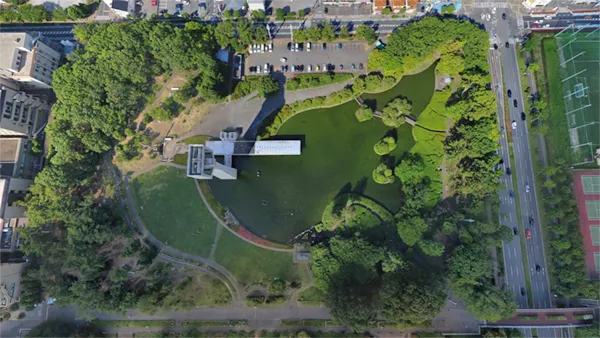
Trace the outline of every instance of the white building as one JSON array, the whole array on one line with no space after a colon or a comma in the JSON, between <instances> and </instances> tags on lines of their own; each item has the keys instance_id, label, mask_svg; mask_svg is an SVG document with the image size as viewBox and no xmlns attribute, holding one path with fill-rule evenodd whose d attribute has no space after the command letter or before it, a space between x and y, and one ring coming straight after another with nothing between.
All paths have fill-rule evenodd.
<instances>
[{"instance_id":1,"label":"white building","mask_svg":"<svg viewBox=\"0 0 600 338\"><path fill-rule=\"evenodd\" d=\"M136 15L136 5L135 0L103 0L111 9L115 14L125 19L128 15Z\"/></svg>"},{"instance_id":2,"label":"white building","mask_svg":"<svg viewBox=\"0 0 600 338\"><path fill-rule=\"evenodd\" d=\"M262 10L265 11L265 1L263 0L248 0L247 2L250 11L258 10Z\"/></svg>"},{"instance_id":3,"label":"white building","mask_svg":"<svg viewBox=\"0 0 600 338\"><path fill-rule=\"evenodd\" d=\"M550 2L551 4L552 0L526 0L521 3L528 9L531 10L537 7L542 7L547 6Z\"/></svg>"},{"instance_id":4,"label":"white building","mask_svg":"<svg viewBox=\"0 0 600 338\"><path fill-rule=\"evenodd\" d=\"M235 132L220 132L220 141L207 141L205 145L200 144L190 145L188 149L187 176L196 179L211 179L215 177L226 180L232 180L237 179L237 170L232 167L232 156L266 156L289 155L301 155L301 142L296 140L290 141L256 141L238 140L239 134ZM215 156L223 156L224 162L223 164L216 161Z\"/></svg>"},{"instance_id":5,"label":"white building","mask_svg":"<svg viewBox=\"0 0 600 338\"><path fill-rule=\"evenodd\" d=\"M45 126L50 110L50 105L40 98L16 89L7 82L0 81L0 136L31 137Z\"/></svg>"},{"instance_id":6,"label":"white building","mask_svg":"<svg viewBox=\"0 0 600 338\"><path fill-rule=\"evenodd\" d=\"M2 46L2 51L0 54L0 76L7 78L20 84L21 89L48 89L52 87L52 73L58 68L61 56L60 52L48 43L42 41L40 36L35 36L28 33L0 33L0 46Z\"/></svg>"}]
</instances>

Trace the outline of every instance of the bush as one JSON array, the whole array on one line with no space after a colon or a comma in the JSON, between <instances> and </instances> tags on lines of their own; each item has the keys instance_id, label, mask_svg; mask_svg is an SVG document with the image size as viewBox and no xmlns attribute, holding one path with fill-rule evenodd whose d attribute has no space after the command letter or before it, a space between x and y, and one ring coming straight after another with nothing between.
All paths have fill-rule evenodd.
<instances>
[{"instance_id":1,"label":"bush","mask_svg":"<svg viewBox=\"0 0 600 338\"><path fill-rule=\"evenodd\" d=\"M186 103L189 100L195 96L194 86L193 85L192 81L188 81L178 90L174 91L172 95L175 102L182 104Z\"/></svg>"},{"instance_id":2,"label":"bush","mask_svg":"<svg viewBox=\"0 0 600 338\"><path fill-rule=\"evenodd\" d=\"M24 312L20 312L17 318L18 319L20 320L25 318L25 316L26 316Z\"/></svg>"},{"instance_id":3,"label":"bush","mask_svg":"<svg viewBox=\"0 0 600 338\"><path fill-rule=\"evenodd\" d=\"M380 163L374 170L372 174L374 181L379 184L390 184L394 182L395 181L395 177L393 173L393 170L383 163Z\"/></svg>"},{"instance_id":4,"label":"bush","mask_svg":"<svg viewBox=\"0 0 600 338\"><path fill-rule=\"evenodd\" d=\"M241 98L257 90L260 97L268 97L278 92L280 88L279 84L280 83L270 76L247 76L245 80L238 82L235 87L231 96L231 100L236 100Z\"/></svg>"},{"instance_id":5,"label":"bush","mask_svg":"<svg viewBox=\"0 0 600 338\"><path fill-rule=\"evenodd\" d=\"M374 152L381 156L388 154L393 151L396 147L396 141L394 137L388 136L389 137L385 137L379 141L374 145Z\"/></svg>"},{"instance_id":6,"label":"bush","mask_svg":"<svg viewBox=\"0 0 600 338\"><path fill-rule=\"evenodd\" d=\"M283 293L285 291L286 287L286 283L283 279L276 278L270 283L269 288L269 292L279 295Z\"/></svg>"},{"instance_id":7,"label":"bush","mask_svg":"<svg viewBox=\"0 0 600 338\"><path fill-rule=\"evenodd\" d=\"M20 306L19 303L14 303L9 306L9 310L14 312L15 311L19 310Z\"/></svg>"},{"instance_id":8,"label":"bush","mask_svg":"<svg viewBox=\"0 0 600 338\"><path fill-rule=\"evenodd\" d=\"M265 297L263 296L247 296L246 298L247 302L253 305L257 305L262 304L265 302Z\"/></svg>"},{"instance_id":9,"label":"bush","mask_svg":"<svg viewBox=\"0 0 600 338\"><path fill-rule=\"evenodd\" d=\"M410 114L412 107L410 103L406 99L402 98L397 98L390 102L386 106L382 112L382 121L386 126L393 127L397 128L405 122L404 117Z\"/></svg>"},{"instance_id":10,"label":"bush","mask_svg":"<svg viewBox=\"0 0 600 338\"><path fill-rule=\"evenodd\" d=\"M365 105L362 105L357 108L355 115L356 117L359 122L364 122L372 119L374 116L373 112L371 108Z\"/></svg>"},{"instance_id":11,"label":"bush","mask_svg":"<svg viewBox=\"0 0 600 338\"><path fill-rule=\"evenodd\" d=\"M322 74L306 74L296 75L296 77L288 80L286 84L286 89L291 91L309 88L313 88L341 82L351 79L353 75L349 73L339 73L335 74L326 73Z\"/></svg>"},{"instance_id":12,"label":"bush","mask_svg":"<svg viewBox=\"0 0 600 338\"><path fill-rule=\"evenodd\" d=\"M389 7L385 7L382 11L382 15L388 15L392 13L392 11Z\"/></svg>"},{"instance_id":13,"label":"bush","mask_svg":"<svg viewBox=\"0 0 600 338\"><path fill-rule=\"evenodd\" d=\"M147 114L144 114L142 122L145 124L151 123L153 121L153 117L149 113L145 113Z\"/></svg>"}]
</instances>

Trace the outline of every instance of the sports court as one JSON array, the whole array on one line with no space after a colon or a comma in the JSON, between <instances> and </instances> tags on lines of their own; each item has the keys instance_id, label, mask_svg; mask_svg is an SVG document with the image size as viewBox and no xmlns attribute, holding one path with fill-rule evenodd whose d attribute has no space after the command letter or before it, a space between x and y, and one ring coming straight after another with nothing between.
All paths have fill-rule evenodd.
<instances>
[{"instance_id":1,"label":"sports court","mask_svg":"<svg viewBox=\"0 0 600 338\"><path fill-rule=\"evenodd\" d=\"M586 264L588 275L591 279L600 279L600 170L573 170L575 196L578 204L580 227L580 231L583 237L584 246L584 250L586 254Z\"/></svg>"},{"instance_id":2,"label":"sports court","mask_svg":"<svg viewBox=\"0 0 600 338\"><path fill-rule=\"evenodd\" d=\"M555 37L557 42L565 105L566 116L568 124L572 148L579 154L577 163L588 163L593 161L596 150L600 147L600 28L588 29L584 26L580 27L571 26L558 33Z\"/></svg>"}]
</instances>

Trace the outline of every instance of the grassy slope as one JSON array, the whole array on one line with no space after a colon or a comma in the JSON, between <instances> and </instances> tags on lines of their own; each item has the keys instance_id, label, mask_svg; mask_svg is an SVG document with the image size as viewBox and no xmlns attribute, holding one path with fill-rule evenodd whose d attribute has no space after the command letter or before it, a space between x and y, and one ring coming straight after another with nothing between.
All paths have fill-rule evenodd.
<instances>
[{"instance_id":1,"label":"grassy slope","mask_svg":"<svg viewBox=\"0 0 600 338\"><path fill-rule=\"evenodd\" d=\"M227 231L222 231L214 257L215 261L233 273L240 283L249 284L264 279L271 279L277 277L289 281L303 281L305 274L299 265L293 264L292 257L292 253L272 251L255 246L244 241Z\"/></svg>"},{"instance_id":2,"label":"grassy slope","mask_svg":"<svg viewBox=\"0 0 600 338\"><path fill-rule=\"evenodd\" d=\"M176 249L205 257L209 255L216 232L216 221L205 207L192 180L186 177L183 170L170 167L158 167L150 172L140 175L131 182L136 201L136 209L147 228L158 239Z\"/></svg>"}]
</instances>

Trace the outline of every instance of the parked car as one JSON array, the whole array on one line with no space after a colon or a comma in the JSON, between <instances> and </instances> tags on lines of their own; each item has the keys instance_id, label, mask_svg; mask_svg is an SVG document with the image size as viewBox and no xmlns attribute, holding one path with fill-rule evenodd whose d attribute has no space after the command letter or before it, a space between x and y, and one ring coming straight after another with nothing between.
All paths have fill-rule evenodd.
<instances>
[{"instance_id":1,"label":"parked car","mask_svg":"<svg viewBox=\"0 0 600 338\"><path fill-rule=\"evenodd\" d=\"M343 70L343 65L341 64L340 63L339 68L340 71Z\"/></svg>"},{"instance_id":2,"label":"parked car","mask_svg":"<svg viewBox=\"0 0 600 338\"><path fill-rule=\"evenodd\" d=\"M354 70L356 69L354 68L356 68L354 63L352 64L351 65L351 69Z\"/></svg>"},{"instance_id":3,"label":"parked car","mask_svg":"<svg viewBox=\"0 0 600 338\"><path fill-rule=\"evenodd\" d=\"M322 45L322 50L325 51L326 51L327 45L328 44L324 43Z\"/></svg>"},{"instance_id":4,"label":"parked car","mask_svg":"<svg viewBox=\"0 0 600 338\"><path fill-rule=\"evenodd\" d=\"M264 66L263 74L264 72L265 74L269 72L269 65L267 62Z\"/></svg>"},{"instance_id":5,"label":"parked car","mask_svg":"<svg viewBox=\"0 0 600 338\"><path fill-rule=\"evenodd\" d=\"M261 67L259 64L256 68L257 73L261 73Z\"/></svg>"},{"instance_id":6,"label":"parked car","mask_svg":"<svg viewBox=\"0 0 600 338\"><path fill-rule=\"evenodd\" d=\"M307 42L307 51L310 52L311 50L311 43L309 42Z\"/></svg>"},{"instance_id":7,"label":"parked car","mask_svg":"<svg viewBox=\"0 0 600 338\"><path fill-rule=\"evenodd\" d=\"M299 44L297 43L295 43L294 48L295 46L294 50L291 51L299 51L300 49L299 48Z\"/></svg>"},{"instance_id":8,"label":"parked car","mask_svg":"<svg viewBox=\"0 0 600 338\"><path fill-rule=\"evenodd\" d=\"M280 60L283 64L284 63L287 61L287 58L283 57L281 57Z\"/></svg>"},{"instance_id":9,"label":"parked car","mask_svg":"<svg viewBox=\"0 0 600 338\"><path fill-rule=\"evenodd\" d=\"M506 13L502 13L502 19L505 20L506 20L507 16Z\"/></svg>"},{"instance_id":10,"label":"parked car","mask_svg":"<svg viewBox=\"0 0 600 338\"><path fill-rule=\"evenodd\" d=\"M338 43L338 47L337 45L339 51L340 50L343 48L343 44L342 43Z\"/></svg>"},{"instance_id":11,"label":"parked car","mask_svg":"<svg viewBox=\"0 0 600 338\"><path fill-rule=\"evenodd\" d=\"M307 71L310 72L312 71L312 65L309 64L307 68Z\"/></svg>"},{"instance_id":12,"label":"parked car","mask_svg":"<svg viewBox=\"0 0 600 338\"><path fill-rule=\"evenodd\" d=\"M363 70L363 64L361 63L359 63L359 70Z\"/></svg>"},{"instance_id":13,"label":"parked car","mask_svg":"<svg viewBox=\"0 0 600 338\"><path fill-rule=\"evenodd\" d=\"M273 50L273 43L269 43L268 48L269 48L269 52L272 52Z\"/></svg>"},{"instance_id":14,"label":"parked car","mask_svg":"<svg viewBox=\"0 0 600 338\"><path fill-rule=\"evenodd\" d=\"M316 71L320 71L320 66L318 65L316 65L315 68Z\"/></svg>"},{"instance_id":15,"label":"parked car","mask_svg":"<svg viewBox=\"0 0 600 338\"><path fill-rule=\"evenodd\" d=\"M323 71L328 71L329 69L329 68L328 64L323 64Z\"/></svg>"},{"instance_id":16,"label":"parked car","mask_svg":"<svg viewBox=\"0 0 600 338\"><path fill-rule=\"evenodd\" d=\"M291 71L294 72L296 71L296 66L294 65L292 65L292 67Z\"/></svg>"}]
</instances>

